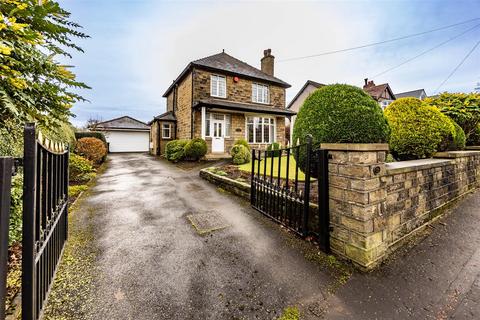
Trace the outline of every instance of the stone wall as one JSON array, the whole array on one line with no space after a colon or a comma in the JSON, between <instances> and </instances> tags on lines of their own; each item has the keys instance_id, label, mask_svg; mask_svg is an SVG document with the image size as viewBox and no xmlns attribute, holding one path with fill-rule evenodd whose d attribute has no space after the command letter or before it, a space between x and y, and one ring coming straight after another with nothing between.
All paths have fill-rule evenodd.
<instances>
[{"instance_id":1,"label":"stone wall","mask_svg":"<svg viewBox=\"0 0 480 320\"><path fill-rule=\"evenodd\" d=\"M222 74L226 77L226 85L227 89L226 96L226 100L237 102L252 103L252 82L262 83L259 81L254 81L237 76L239 78L238 82L234 82L234 76ZM220 74L218 73L196 69L194 71L194 88L195 88L193 97L194 101L211 98L210 93L210 76L213 74ZM275 85L264 83L269 85L270 95L270 106L278 108L285 108L285 89Z\"/></svg>"},{"instance_id":2,"label":"stone wall","mask_svg":"<svg viewBox=\"0 0 480 320\"><path fill-rule=\"evenodd\" d=\"M388 145L380 144L322 144L322 148L328 149L331 157L329 161L329 193L330 219L332 228L331 235L331 248L335 253L352 261L363 269L371 269L379 263L405 239L419 228L425 225L438 214L439 209L453 200L478 186L480 179L480 151L464 151L441 153L437 154L435 159L428 159L390 163L385 163Z\"/></svg>"},{"instance_id":3,"label":"stone wall","mask_svg":"<svg viewBox=\"0 0 480 320\"><path fill-rule=\"evenodd\" d=\"M163 155L165 151L165 145L171 140L175 139L175 123L168 121L159 121L157 120L152 123L150 127L150 155ZM163 123L171 125L171 138L167 139L162 137L161 132L157 132L162 129Z\"/></svg>"}]
</instances>

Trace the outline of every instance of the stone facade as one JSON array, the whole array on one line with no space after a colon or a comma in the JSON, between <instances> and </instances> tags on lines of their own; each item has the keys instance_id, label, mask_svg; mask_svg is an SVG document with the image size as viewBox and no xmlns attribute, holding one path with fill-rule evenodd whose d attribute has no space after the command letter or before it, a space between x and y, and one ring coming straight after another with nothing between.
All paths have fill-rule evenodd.
<instances>
[{"instance_id":1,"label":"stone facade","mask_svg":"<svg viewBox=\"0 0 480 320\"><path fill-rule=\"evenodd\" d=\"M199 100L211 98L210 93L210 76L213 74L220 74L222 73L208 71L196 68L188 74L167 96L167 111L175 110L175 115L177 119L177 139L189 139L193 137L201 137L201 124L202 122L200 109L192 112L192 106ZM233 76L225 74L227 91L225 100L252 104L252 82L259 82L240 77L236 83ZM217 111L220 113L230 114L231 118L231 132L230 137L225 137L225 152L227 153L233 145L235 140L246 138L245 113L237 113ZM270 103L268 106L276 108L285 108L285 88L278 86L269 84L270 98ZM285 117L280 117L276 117L276 141L285 146ZM208 148L208 153L211 153L211 138L206 137ZM256 144L251 146L258 149L265 149L266 145L260 144ZM153 134L153 127L151 135Z\"/></svg>"},{"instance_id":2,"label":"stone facade","mask_svg":"<svg viewBox=\"0 0 480 320\"><path fill-rule=\"evenodd\" d=\"M165 151L165 145L171 140L175 139L175 123L168 121L159 121L157 120L152 123L150 127L150 154L155 155L163 155ZM171 138L163 138L160 130L164 124L171 124Z\"/></svg>"},{"instance_id":3,"label":"stone facade","mask_svg":"<svg viewBox=\"0 0 480 320\"><path fill-rule=\"evenodd\" d=\"M470 190L478 186L480 179L480 152L465 151L436 154L442 159L429 159L391 163L385 163L388 145L376 144L323 144L322 148L328 149L331 156L329 163L329 193L330 219L332 228L331 235L331 248L335 253L352 261L364 269L371 269L384 259L389 253L395 249L400 241L405 239L420 227L424 226L438 213L438 209Z\"/></svg>"}]
</instances>

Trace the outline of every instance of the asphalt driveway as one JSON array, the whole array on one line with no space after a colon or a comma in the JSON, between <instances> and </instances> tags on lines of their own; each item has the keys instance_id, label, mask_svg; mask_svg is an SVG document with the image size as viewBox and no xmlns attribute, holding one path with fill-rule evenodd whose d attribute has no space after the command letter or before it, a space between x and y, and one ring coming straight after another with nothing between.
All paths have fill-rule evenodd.
<instances>
[{"instance_id":1,"label":"asphalt driveway","mask_svg":"<svg viewBox=\"0 0 480 320\"><path fill-rule=\"evenodd\" d=\"M96 185L78 210L82 212L95 211L95 244L99 249L95 290L95 303L89 308L94 319L275 319L287 306L310 306L322 301L336 280L318 264L305 259L305 251L296 247L294 238L250 208L249 204L235 197L219 192L216 188L198 177L198 170L183 170L174 165L146 155L135 154L111 155L107 169L99 178ZM229 227L204 235L198 234L188 219L187 215L212 212L220 216Z\"/></svg>"}]
</instances>

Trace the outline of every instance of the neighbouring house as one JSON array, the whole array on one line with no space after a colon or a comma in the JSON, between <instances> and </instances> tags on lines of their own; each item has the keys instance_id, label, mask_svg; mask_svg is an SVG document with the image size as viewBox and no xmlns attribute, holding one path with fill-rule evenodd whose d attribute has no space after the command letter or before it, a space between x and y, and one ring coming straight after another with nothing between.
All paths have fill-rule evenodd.
<instances>
[{"instance_id":1,"label":"neighbouring house","mask_svg":"<svg viewBox=\"0 0 480 320\"><path fill-rule=\"evenodd\" d=\"M97 123L94 128L89 130L103 132L107 141L109 152L149 152L149 134L150 128L147 124L143 122L128 116L123 116L121 117Z\"/></svg>"},{"instance_id":2,"label":"neighbouring house","mask_svg":"<svg viewBox=\"0 0 480 320\"><path fill-rule=\"evenodd\" d=\"M303 104L307 97L314 91L320 87L326 85L310 80L308 80L294 97L286 108L297 113L299 112L300 108ZM293 115L290 120L287 120L287 140L291 142L290 138L293 134L293 129L296 117L296 115Z\"/></svg>"},{"instance_id":3,"label":"neighbouring house","mask_svg":"<svg viewBox=\"0 0 480 320\"><path fill-rule=\"evenodd\" d=\"M373 80L368 81L368 78L364 78L365 83L363 87L363 90L370 95L373 99L377 101L383 110L391 103L396 99L396 97L388 83L381 84L376 86Z\"/></svg>"},{"instance_id":4,"label":"neighbouring house","mask_svg":"<svg viewBox=\"0 0 480 320\"><path fill-rule=\"evenodd\" d=\"M416 89L418 90L414 90L400 93L396 93L395 96L397 99L402 98L411 97L416 98L422 100L428 97L424 89Z\"/></svg>"},{"instance_id":5,"label":"neighbouring house","mask_svg":"<svg viewBox=\"0 0 480 320\"><path fill-rule=\"evenodd\" d=\"M206 140L208 147L208 156L217 155L226 155L237 139L246 139L251 146L256 149L265 149L269 144L276 142L285 145L285 119L296 113L286 108L285 97L285 91L290 85L274 76L274 57L268 48L261 59L261 69L258 69L223 52L190 62L170 86L163 95L167 100L168 122L164 118L166 114L161 115L163 119L154 118L151 123L152 154L164 154L163 134L158 134L159 128L166 129L169 122L172 136L178 139L189 139L198 137Z\"/></svg>"}]
</instances>

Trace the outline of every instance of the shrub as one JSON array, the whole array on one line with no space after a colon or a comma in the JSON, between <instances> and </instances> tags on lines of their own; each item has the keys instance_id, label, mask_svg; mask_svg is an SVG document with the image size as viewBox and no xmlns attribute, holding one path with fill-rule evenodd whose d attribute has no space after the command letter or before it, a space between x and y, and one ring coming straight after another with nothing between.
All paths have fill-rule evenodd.
<instances>
[{"instance_id":1,"label":"shrub","mask_svg":"<svg viewBox=\"0 0 480 320\"><path fill-rule=\"evenodd\" d=\"M12 177L12 181L10 210L9 231L9 245L22 240L22 227L23 207L22 203L23 195L23 176L20 172L16 176Z\"/></svg>"},{"instance_id":2,"label":"shrub","mask_svg":"<svg viewBox=\"0 0 480 320\"><path fill-rule=\"evenodd\" d=\"M241 145L245 146L249 151L250 149L250 147L248 143L245 139L239 139L235 141L234 145Z\"/></svg>"},{"instance_id":3,"label":"shrub","mask_svg":"<svg viewBox=\"0 0 480 320\"><path fill-rule=\"evenodd\" d=\"M107 146L107 142L104 133L100 132L83 131L81 132L75 132L75 138L78 140L82 139L80 138L91 137L96 138L104 142L105 146Z\"/></svg>"},{"instance_id":4,"label":"shrub","mask_svg":"<svg viewBox=\"0 0 480 320\"><path fill-rule=\"evenodd\" d=\"M250 162L251 159L250 150L242 144L236 144L231 148L230 153L232 157L232 162L237 165L244 164Z\"/></svg>"},{"instance_id":5,"label":"shrub","mask_svg":"<svg viewBox=\"0 0 480 320\"><path fill-rule=\"evenodd\" d=\"M86 185L74 185L68 187L68 196L72 198L73 198L77 197L80 193L87 190L88 188L88 186Z\"/></svg>"},{"instance_id":6,"label":"shrub","mask_svg":"<svg viewBox=\"0 0 480 320\"><path fill-rule=\"evenodd\" d=\"M185 158L185 146L187 145L188 141L189 140L173 140L169 142L168 142L165 147L165 155L166 159L173 162L177 162Z\"/></svg>"},{"instance_id":7,"label":"shrub","mask_svg":"<svg viewBox=\"0 0 480 320\"><path fill-rule=\"evenodd\" d=\"M276 157L280 156L281 152L280 150L281 148L280 144L276 142L270 144L267 148L268 153L267 151L268 156L275 157Z\"/></svg>"},{"instance_id":8,"label":"shrub","mask_svg":"<svg viewBox=\"0 0 480 320\"><path fill-rule=\"evenodd\" d=\"M480 146L480 123L476 128L469 136L467 139L467 145L472 146Z\"/></svg>"},{"instance_id":9,"label":"shrub","mask_svg":"<svg viewBox=\"0 0 480 320\"><path fill-rule=\"evenodd\" d=\"M206 141L200 138L196 138L191 140L186 144L184 148L185 158L186 158L194 160L198 160L204 156L207 152L208 148L207 147Z\"/></svg>"},{"instance_id":10,"label":"shrub","mask_svg":"<svg viewBox=\"0 0 480 320\"><path fill-rule=\"evenodd\" d=\"M292 141L296 144L298 140L301 144L305 143L307 134L312 134L314 148L321 143L380 143L388 141L389 131L388 124L378 103L361 89L353 86L341 84L335 84L322 87L313 92L306 100L298 112L294 126ZM305 168L305 152L303 147L299 152L293 152L296 160L301 168Z\"/></svg>"},{"instance_id":11,"label":"shrub","mask_svg":"<svg viewBox=\"0 0 480 320\"><path fill-rule=\"evenodd\" d=\"M70 154L69 163L69 177L70 181L75 182L85 182L91 179L91 175L88 174L95 172L92 165L91 161L80 156L76 154Z\"/></svg>"},{"instance_id":12,"label":"shrub","mask_svg":"<svg viewBox=\"0 0 480 320\"><path fill-rule=\"evenodd\" d=\"M409 160L430 157L434 152L447 148L450 137L455 137L455 128L452 121L446 116L440 112L437 108L425 105L419 99L413 98L402 98L395 101L385 109L385 115L391 128L390 145L391 154L397 159L402 160Z\"/></svg>"},{"instance_id":13,"label":"shrub","mask_svg":"<svg viewBox=\"0 0 480 320\"><path fill-rule=\"evenodd\" d=\"M107 150L104 143L100 140L96 138L90 137L86 137L78 140L76 145L75 152L80 155L86 158L94 163L100 163L104 161L104 157L106 156Z\"/></svg>"},{"instance_id":14,"label":"shrub","mask_svg":"<svg viewBox=\"0 0 480 320\"><path fill-rule=\"evenodd\" d=\"M452 122L455 128L455 134L452 138L452 143L449 149L450 150L462 150L465 148L466 144L466 137L464 132L462 128L456 122L452 120Z\"/></svg>"}]
</instances>

